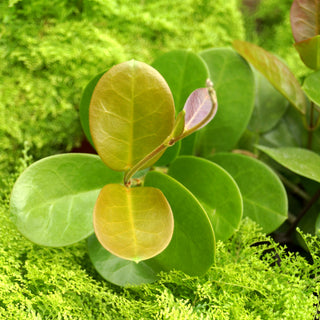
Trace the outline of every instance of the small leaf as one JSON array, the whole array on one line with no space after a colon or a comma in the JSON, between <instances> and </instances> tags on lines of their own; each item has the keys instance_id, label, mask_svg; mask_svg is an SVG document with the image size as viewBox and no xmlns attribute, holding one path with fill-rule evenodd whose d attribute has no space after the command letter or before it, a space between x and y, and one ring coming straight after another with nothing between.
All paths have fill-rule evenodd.
<instances>
[{"instance_id":1,"label":"small leaf","mask_svg":"<svg viewBox=\"0 0 320 320\"><path fill-rule=\"evenodd\" d=\"M208 158L221 166L233 177L239 187L243 200L243 215L259 223L265 233L270 233L277 229L287 218L288 209L286 192L278 176L266 165L260 161L250 157L239 154L227 153L218 153Z\"/></svg>"},{"instance_id":2,"label":"small leaf","mask_svg":"<svg viewBox=\"0 0 320 320\"><path fill-rule=\"evenodd\" d=\"M174 216L175 226L173 236L171 241L167 248L160 254L146 262L153 268L159 268L159 266L165 271L174 270L180 270L192 276L202 275L207 271L214 262L215 254L215 240L214 233L209 218L197 199L184 186L174 179L167 175L153 171L148 173L145 179L145 186L150 186L161 189L170 204Z\"/></svg>"},{"instance_id":3,"label":"small leaf","mask_svg":"<svg viewBox=\"0 0 320 320\"><path fill-rule=\"evenodd\" d=\"M126 171L131 168L162 143L171 134L174 123L174 105L172 95L167 84L159 72L144 63L132 60L115 66L103 75L96 86L91 100L89 117L91 134L98 153L107 166L118 171ZM160 155L146 165L148 166L157 161Z\"/></svg>"},{"instance_id":4,"label":"small leaf","mask_svg":"<svg viewBox=\"0 0 320 320\"><path fill-rule=\"evenodd\" d=\"M192 131L196 126L197 130L203 127L212 120L215 115L217 111L217 100L215 96L215 92L213 91L213 98L209 92L213 88L207 89L209 88L199 88L192 92L188 98L186 102L184 107L185 113L185 132ZM214 101L211 100L214 98Z\"/></svg>"},{"instance_id":5,"label":"small leaf","mask_svg":"<svg viewBox=\"0 0 320 320\"><path fill-rule=\"evenodd\" d=\"M254 79L252 70L246 61L238 54L234 50L227 48L216 48L203 51L200 54L206 63L210 71L210 79L213 81L219 105L219 109L213 121L198 132L196 144L196 153L206 157L214 151L228 151L234 148L247 126L251 116L254 104Z\"/></svg>"},{"instance_id":6,"label":"small leaf","mask_svg":"<svg viewBox=\"0 0 320 320\"><path fill-rule=\"evenodd\" d=\"M87 239L88 251L90 259L95 268L103 278L110 282L119 286L134 285L140 285L144 283L149 283L157 280L157 273L162 270L148 266L148 261L142 261L138 263L118 257L106 250L97 239L95 234L94 234Z\"/></svg>"},{"instance_id":7,"label":"small leaf","mask_svg":"<svg viewBox=\"0 0 320 320\"><path fill-rule=\"evenodd\" d=\"M303 88L309 99L315 103L320 106L320 89L319 91L320 85L320 70L317 71L311 74L306 77L303 84Z\"/></svg>"},{"instance_id":8,"label":"small leaf","mask_svg":"<svg viewBox=\"0 0 320 320\"><path fill-rule=\"evenodd\" d=\"M318 70L320 67L320 35L319 35L312 38L299 42L295 43L294 45L299 54L301 59L307 67L312 68L310 69Z\"/></svg>"},{"instance_id":9,"label":"small leaf","mask_svg":"<svg viewBox=\"0 0 320 320\"><path fill-rule=\"evenodd\" d=\"M292 31L295 41L298 42L308 39L320 34L320 0L294 0L291 7L290 14L290 18Z\"/></svg>"},{"instance_id":10,"label":"small leaf","mask_svg":"<svg viewBox=\"0 0 320 320\"><path fill-rule=\"evenodd\" d=\"M306 149L291 147L285 147L274 149L262 146L258 146L258 149L264 152L276 161L288 169L300 175L313 180L320 182L320 156L314 152Z\"/></svg>"},{"instance_id":11,"label":"small leaf","mask_svg":"<svg viewBox=\"0 0 320 320\"><path fill-rule=\"evenodd\" d=\"M137 262L148 259L158 254L164 250L170 242L173 232L173 215L169 204L161 191L155 188L145 187L127 188L119 184L109 184L104 187L100 193L94 209L94 214L93 218L95 233L102 246L115 255L119 257Z\"/></svg>"},{"instance_id":12,"label":"small leaf","mask_svg":"<svg viewBox=\"0 0 320 320\"><path fill-rule=\"evenodd\" d=\"M84 90L80 101L79 112L81 125L87 139L91 144L94 148L94 146L91 135L89 125L89 108L92 95L96 86L98 82L105 72L102 72L94 77L87 85Z\"/></svg>"},{"instance_id":13,"label":"small leaf","mask_svg":"<svg viewBox=\"0 0 320 320\"><path fill-rule=\"evenodd\" d=\"M83 154L64 154L45 158L33 164L22 173L13 187L10 204L10 211L14 222L21 233L30 240L40 245L53 246L65 246L78 242L93 233L92 215L95 202L102 187L108 183L120 183L123 178L123 174L113 171L106 167L98 156Z\"/></svg>"},{"instance_id":14,"label":"small leaf","mask_svg":"<svg viewBox=\"0 0 320 320\"><path fill-rule=\"evenodd\" d=\"M226 240L233 234L238 227L241 220L243 207L241 194L237 185L231 176L223 169L219 166L207 160L190 156L177 157L177 160L170 165L168 174L183 184L198 200L206 211L214 230L215 234L217 240Z\"/></svg>"},{"instance_id":15,"label":"small leaf","mask_svg":"<svg viewBox=\"0 0 320 320\"><path fill-rule=\"evenodd\" d=\"M238 40L233 42L233 45L236 50L260 72L264 75L277 90L286 97L295 108L303 114L306 112L306 99L299 83L287 66L280 60L276 57L262 48L247 42Z\"/></svg>"}]
</instances>

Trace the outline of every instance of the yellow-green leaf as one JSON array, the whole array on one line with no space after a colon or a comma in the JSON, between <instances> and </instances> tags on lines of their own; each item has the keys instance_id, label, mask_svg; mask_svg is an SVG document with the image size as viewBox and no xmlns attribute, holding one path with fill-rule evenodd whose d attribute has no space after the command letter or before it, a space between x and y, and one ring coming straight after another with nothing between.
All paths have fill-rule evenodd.
<instances>
[{"instance_id":1,"label":"yellow-green leaf","mask_svg":"<svg viewBox=\"0 0 320 320\"><path fill-rule=\"evenodd\" d=\"M301 59L307 67L312 68L310 69L316 70L320 69L320 35L295 43L294 45L299 54Z\"/></svg>"},{"instance_id":2,"label":"yellow-green leaf","mask_svg":"<svg viewBox=\"0 0 320 320\"><path fill-rule=\"evenodd\" d=\"M172 131L174 123L174 104L171 92L164 78L153 68L142 62L132 60L114 66L102 76L95 89L91 99L89 114L90 130L94 144L99 155L108 167L118 171L125 171L131 168L164 141ZM159 158L153 159L153 163Z\"/></svg>"},{"instance_id":3,"label":"yellow-green leaf","mask_svg":"<svg viewBox=\"0 0 320 320\"><path fill-rule=\"evenodd\" d=\"M94 213L94 227L96 235L103 247L113 254L124 259L136 261L137 262L151 258L162 252L170 242L173 232L173 215L169 204L162 192L158 189L151 187L147 187L127 188L118 184L107 184L101 191L95 206Z\"/></svg>"}]
</instances>

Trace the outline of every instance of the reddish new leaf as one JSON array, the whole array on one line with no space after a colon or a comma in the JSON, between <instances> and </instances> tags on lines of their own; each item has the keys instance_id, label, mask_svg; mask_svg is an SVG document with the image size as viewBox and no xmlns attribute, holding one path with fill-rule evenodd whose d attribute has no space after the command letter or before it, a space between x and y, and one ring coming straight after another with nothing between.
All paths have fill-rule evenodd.
<instances>
[{"instance_id":1,"label":"reddish new leaf","mask_svg":"<svg viewBox=\"0 0 320 320\"><path fill-rule=\"evenodd\" d=\"M199 88L192 92L188 98L186 102L184 107L185 115L185 132L190 130L194 131L199 129L203 127L212 120L216 113L217 109L217 103L214 92L212 88ZM210 90L212 90L213 94L210 94Z\"/></svg>"},{"instance_id":2,"label":"reddish new leaf","mask_svg":"<svg viewBox=\"0 0 320 320\"><path fill-rule=\"evenodd\" d=\"M298 42L308 39L320 34L320 0L294 0L291 7L290 16L292 31L295 41Z\"/></svg>"},{"instance_id":3,"label":"reddish new leaf","mask_svg":"<svg viewBox=\"0 0 320 320\"><path fill-rule=\"evenodd\" d=\"M269 81L283 96L287 98L296 109L304 115L306 111L306 101L304 93L299 83L293 74L283 62L273 55L262 48L253 44L243 41L238 40L233 42L233 45L237 52L253 65L256 69L264 75Z\"/></svg>"}]
</instances>

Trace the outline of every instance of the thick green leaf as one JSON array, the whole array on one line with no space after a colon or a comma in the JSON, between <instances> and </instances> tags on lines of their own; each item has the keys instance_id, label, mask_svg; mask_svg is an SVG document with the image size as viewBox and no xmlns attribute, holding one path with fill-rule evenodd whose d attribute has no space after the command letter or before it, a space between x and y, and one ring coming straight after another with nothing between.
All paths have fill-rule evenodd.
<instances>
[{"instance_id":1,"label":"thick green leaf","mask_svg":"<svg viewBox=\"0 0 320 320\"><path fill-rule=\"evenodd\" d=\"M318 70L320 67L320 35L314 37L294 44L295 47L299 54L301 59L307 67L312 68L310 69Z\"/></svg>"},{"instance_id":2,"label":"thick green leaf","mask_svg":"<svg viewBox=\"0 0 320 320\"><path fill-rule=\"evenodd\" d=\"M219 109L213 121L199 131L199 137L197 140L197 153L206 156L215 151L228 151L234 147L244 131L248 123L251 116L254 104L254 77L250 67L234 50L226 48L220 48L216 49L210 49L199 53L205 61L210 71L210 78L213 82L217 94L217 98L219 105Z\"/></svg>"},{"instance_id":3,"label":"thick green leaf","mask_svg":"<svg viewBox=\"0 0 320 320\"><path fill-rule=\"evenodd\" d=\"M217 240L226 240L233 234L238 227L241 220L243 207L241 195L238 186L230 175L223 169L219 166L207 160L190 156L178 157L176 161L172 163L169 169L169 175L183 184L199 201L205 209L214 229L215 235Z\"/></svg>"},{"instance_id":4,"label":"thick green leaf","mask_svg":"<svg viewBox=\"0 0 320 320\"><path fill-rule=\"evenodd\" d=\"M320 70L319 70L315 72L306 77L303 84L303 88L309 99L315 103L320 106Z\"/></svg>"},{"instance_id":5,"label":"thick green leaf","mask_svg":"<svg viewBox=\"0 0 320 320\"><path fill-rule=\"evenodd\" d=\"M108 183L120 183L123 177L121 173L115 172L107 168L98 156L83 154L63 154L43 159L33 164L23 172L14 185L11 196L10 209L12 217L20 232L26 237L37 244L49 246L65 246L80 241L93 233L92 215L95 202L102 187Z\"/></svg>"},{"instance_id":6,"label":"thick green leaf","mask_svg":"<svg viewBox=\"0 0 320 320\"><path fill-rule=\"evenodd\" d=\"M95 233L102 246L113 254L121 258L137 262L148 259L158 254L164 250L170 242L173 232L173 217L170 205L160 190L150 187L145 187L127 188L119 184L108 184L101 190L94 209L93 220Z\"/></svg>"},{"instance_id":7,"label":"thick green leaf","mask_svg":"<svg viewBox=\"0 0 320 320\"><path fill-rule=\"evenodd\" d=\"M310 151L306 149L291 147L284 147L275 149L262 146L258 146L258 150L259 149L267 154L276 161L288 169L300 175L316 181L320 183L320 156L314 152Z\"/></svg>"},{"instance_id":8,"label":"thick green leaf","mask_svg":"<svg viewBox=\"0 0 320 320\"><path fill-rule=\"evenodd\" d=\"M248 127L252 131L260 133L266 132L273 128L282 117L284 114L288 106L288 100L281 95L270 83L260 72L256 71L254 72L255 76L256 90L255 106Z\"/></svg>"},{"instance_id":9,"label":"thick green leaf","mask_svg":"<svg viewBox=\"0 0 320 320\"><path fill-rule=\"evenodd\" d=\"M206 80L209 76L209 74L206 66L202 59L196 54L186 50L174 50L162 55L153 62L152 66L159 71L166 80L170 88L174 98L176 113L180 112L183 108L186 101L189 96L194 90L205 86Z\"/></svg>"},{"instance_id":10,"label":"thick green leaf","mask_svg":"<svg viewBox=\"0 0 320 320\"><path fill-rule=\"evenodd\" d=\"M206 213L196 198L189 191L173 178L158 172L152 171L147 174L145 181L145 186L150 186L158 188L162 191L169 202L174 216L175 226L172 239L168 247L159 255L148 261L148 265L158 269L160 266L163 270L168 271L173 269L180 270L190 275L201 275L205 273L214 261L215 253L215 243L213 229Z\"/></svg>"},{"instance_id":11,"label":"thick green leaf","mask_svg":"<svg viewBox=\"0 0 320 320\"><path fill-rule=\"evenodd\" d=\"M290 18L292 31L295 41L298 42L305 40L320 34L320 0L294 0L290 12Z\"/></svg>"},{"instance_id":12,"label":"thick green leaf","mask_svg":"<svg viewBox=\"0 0 320 320\"><path fill-rule=\"evenodd\" d=\"M157 274L159 270L153 268L148 265L148 260L137 263L133 261L123 259L116 256L105 250L98 240L94 234L88 238L88 250L90 258L95 268L104 279L115 284L119 286L134 285L141 285L139 284L154 282L157 278Z\"/></svg>"},{"instance_id":13,"label":"thick green leaf","mask_svg":"<svg viewBox=\"0 0 320 320\"><path fill-rule=\"evenodd\" d=\"M248 217L261 225L265 233L270 233L277 229L286 219L288 208L286 191L277 175L266 165L260 161L244 155L229 153L218 153L208 158L221 166L233 177L240 189L243 200L243 213L244 217Z\"/></svg>"},{"instance_id":14,"label":"thick green leaf","mask_svg":"<svg viewBox=\"0 0 320 320\"><path fill-rule=\"evenodd\" d=\"M89 125L89 110L91 98L95 88L98 82L102 76L105 72L102 72L94 77L88 84L84 90L82 94L82 95L79 108L80 121L84 132L86 137L93 147L95 147L94 146L91 135Z\"/></svg>"},{"instance_id":15,"label":"thick green leaf","mask_svg":"<svg viewBox=\"0 0 320 320\"><path fill-rule=\"evenodd\" d=\"M97 84L91 99L89 117L91 134L98 153L102 159L110 168L120 171L127 171L163 142L172 131L174 123L174 105L172 95L168 86L164 79L156 70L144 63L132 60L112 67L109 71L104 74ZM153 163L161 156L153 159Z\"/></svg>"},{"instance_id":16,"label":"thick green leaf","mask_svg":"<svg viewBox=\"0 0 320 320\"><path fill-rule=\"evenodd\" d=\"M248 42L236 40L233 44L234 48L261 73L265 76L276 89L287 98L294 107L304 115L306 111L306 99L299 83L293 74L283 62L273 55L260 47Z\"/></svg>"},{"instance_id":17,"label":"thick green leaf","mask_svg":"<svg viewBox=\"0 0 320 320\"><path fill-rule=\"evenodd\" d=\"M215 243L213 231L211 224L204 210L198 201L188 190L175 180L168 176L157 172L149 172L144 183L150 186L161 188L170 203L174 217L174 231L172 239L168 247L159 255L147 260L136 263L132 261L122 259L113 255L102 247L94 235L88 239L88 245L90 258L95 267L102 277L111 282L118 285L137 285L152 282L157 279L157 275L160 271L181 270L191 275L201 275L205 273L214 261L215 249Z\"/></svg>"}]
</instances>

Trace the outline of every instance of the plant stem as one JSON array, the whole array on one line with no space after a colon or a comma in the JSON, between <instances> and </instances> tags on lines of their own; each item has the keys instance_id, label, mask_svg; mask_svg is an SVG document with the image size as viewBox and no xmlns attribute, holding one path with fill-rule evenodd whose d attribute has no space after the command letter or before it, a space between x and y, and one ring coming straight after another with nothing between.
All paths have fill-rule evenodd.
<instances>
[{"instance_id":1,"label":"plant stem","mask_svg":"<svg viewBox=\"0 0 320 320\"><path fill-rule=\"evenodd\" d=\"M309 201L311 198L308 194L301 189L295 184L288 179L286 177L279 173L277 173L277 174L282 182L283 182L285 186L289 188L292 192L298 195L303 199L307 201Z\"/></svg>"},{"instance_id":2,"label":"plant stem","mask_svg":"<svg viewBox=\"0 0 320 320\"><path fill-rule=\"evenodd\" d=\"M138 171L148 162L156 156L162 151L166 149L166 148L170 145L165 142L167 142L167 138L164 142L147 155L135 165L128 171L125 173L124 178L124 184L125 186L129 186L130 184L130 180L134 174Z\"/></svg>"},{"instance_id":3,"label":"plant stem","mask_svg":"<svg viewBox=\"0 0 320 320\"><path fill-rule=\"evenodd\" d=\"M285 235L287 237L289 237L296 228L301 220L309 210L317 201L319 198L320 200L320 189L319 189L310 200L306 205L301 211L299 215L297 217L294 222L287 231Z\"/></svg>"}]
</instances>

